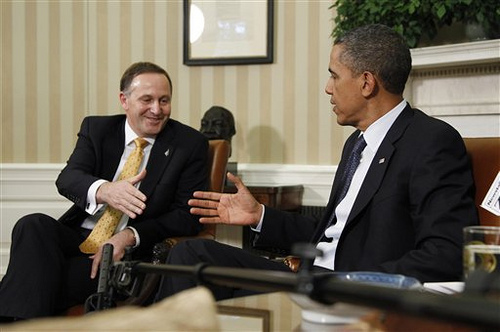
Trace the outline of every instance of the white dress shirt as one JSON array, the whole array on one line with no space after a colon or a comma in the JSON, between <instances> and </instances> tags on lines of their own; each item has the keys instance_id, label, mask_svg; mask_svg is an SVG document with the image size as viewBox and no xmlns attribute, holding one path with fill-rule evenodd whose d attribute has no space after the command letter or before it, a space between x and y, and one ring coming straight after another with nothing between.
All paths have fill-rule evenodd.
<instances>
[{"instance_id":1,"label":"white dress shirt","mask_svg":"<svg viewBox=\"0 0 500 332\"><path fill-rule=\"evenodd\" d=\"M107 204L97 204L96 199L96 193L100 185L108 181L101 179L93 183L89 188L87 196L87 201L86 212L91 215L83 221L81 227L88 229L93 229L98 220L103 214ZM125 147L118 167L114 176L113 181L117 180L122 170L127 159L136 147L134 141L138 136L131 128L127 118L125 126ZM152 147L155 141L155 138L144 138L149 144L144 149L144 156L138 172L141 172L145 167L149 158ZM129 217L124 213L114 233L116 233L124 229L127 225ZM132 230L136 237L136 246L139 245L139 240L137 232L132 227ZM140 182L135 186L139 189Z\"/></svg>"}]
</instances>

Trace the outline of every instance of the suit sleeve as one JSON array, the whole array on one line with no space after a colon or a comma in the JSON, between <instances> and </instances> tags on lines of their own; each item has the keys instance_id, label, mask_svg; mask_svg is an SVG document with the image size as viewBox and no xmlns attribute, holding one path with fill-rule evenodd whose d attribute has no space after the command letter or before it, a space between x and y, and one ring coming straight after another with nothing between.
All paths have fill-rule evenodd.
<instances>
[{"instance_id":1,"label":"suit sleeve","mask_svg":"<svg viewBox=\"0 0 500 332\"><path fill-rule=\"evenodd\" d=\"M85 210L87 194L88 190L92 183L100 178L96 175L98 172L97 168L100 163L99 159L99 155L96 150L95 138L91 138L90 131L90 118L85 118L81 126L75 148L72 153L66 165L59 175L56 181L56 185L60 194L75 203L80 209Z\"/></svg>"},{"instance_id":2,"label":"suit sleeve","mask_svg":"<svg viewBox=\"0 0 500 332\"><path fill-rule=\"evenodd\" d=\"M294 213L279 210L272 208L266 206L265 214L261 231L260 233L255 233L255 235L253 243L256 248L277 248L286 250L290 250L291 246L295 243L305 242L309 242L315 230L318 221L314 217L309 217Z\"/></svg>"}]
</instances>

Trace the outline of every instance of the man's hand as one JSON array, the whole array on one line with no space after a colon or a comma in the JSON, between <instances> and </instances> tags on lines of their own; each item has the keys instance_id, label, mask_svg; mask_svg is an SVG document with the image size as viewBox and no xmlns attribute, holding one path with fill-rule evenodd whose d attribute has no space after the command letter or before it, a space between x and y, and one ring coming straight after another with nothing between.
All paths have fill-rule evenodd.
<instances>
[{"instance_id":1,"label":"man's hand","mask_svg":"<svg viewBox=\"0 0 500 332\"><path fill-rule=\"evenodd\" d=\"M146 175L146 171L145 169L135 176L128 179L114 182L107 182L101 185L96 192L96 197L97 203L101 204L105 203L129 216L130 218L134 219L138 215L142 214L146 206L145 202L147 197L138 189L134 185L143 180Z\"/></svg>"},{"instance_id":2,"label":"man's hand","mask_svg":"<svg viewBox=\"0 0 500 332\"><path fill-rule=\"evenodd\" d=\"M221 223L235 225L246 225L255 226L259 223L262 213L262 207L255 199L248 189L238 177L228 172L227 176L230 181L234 183L237 189L237 193L233 194L226 194L214 192L210 192L198 191L193 193L194 199L189 199L188 204L192 207L189 211L193 214L203 216L199 219L201 223Z\"/></svg>"},{"instance_id":3,"label":"man's hand","mask_svg":"<svg viewBox=\"0 0 500 332\"><path fill-rule=\"evenodd\" d=\"M94 279L97 275L99 268L100 263L102 259L102 253L104 244L108 243L112 244L114 248L113 253L113 261L120 261L123 257L125 253L125 248L135 246L135 239L133 231L129 229L125 229L114 235L100 247L97 253L90 257L93 260L90 278Z\"/></svg>"}]
</instances>

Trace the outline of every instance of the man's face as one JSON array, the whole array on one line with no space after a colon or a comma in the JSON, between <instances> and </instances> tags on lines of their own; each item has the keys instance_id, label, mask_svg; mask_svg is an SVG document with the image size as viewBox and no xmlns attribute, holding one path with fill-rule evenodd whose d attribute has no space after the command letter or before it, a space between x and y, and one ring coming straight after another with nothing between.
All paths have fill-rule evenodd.
<instances>
[{"instance_id":1,"label":"man's face","mask_svg":"<svg viewBox=\"0 0 500 332\"><path fill-rule=\"evenodd\" d=\"M329 68L330 76L324 91L331 96L330 102L333 106L333 111L337 116L337 122L341 125L349 125L357 127L365 116L365 100L362 95L363 81L363 75L358 75L357 77L353 77L352 71L345 65L341 63L339 59L343 46L341 45L335 45L332 49L330 57Z\"/></svg>"},{"instance_id":2,"label":"man's face","mask_svg":"<svg viewBox=\"0 0 500 332\"><path fill-rule=\"evenodd\" d=\"M154 137L162 130L169 118L171 113L171 88L167 79L164 75L157 73L145 73L139 75L134 78L128 90L120 93L120 101L129 121L130 125L136 134L141 137Z\"/></svg>"}]
</instances>

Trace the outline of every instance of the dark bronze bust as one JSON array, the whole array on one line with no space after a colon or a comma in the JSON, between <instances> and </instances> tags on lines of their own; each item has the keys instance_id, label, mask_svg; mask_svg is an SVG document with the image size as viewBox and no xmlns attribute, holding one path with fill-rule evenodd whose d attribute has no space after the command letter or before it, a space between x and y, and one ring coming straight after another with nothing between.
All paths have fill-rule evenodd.
<instances>
[{"instance_id":1,"label":"dark bronze bust","mask_svg":"<svg viewBox=\"0 0 500 332\"><path fill-rule=\"evenodd\" d=\"M222 107L218 106L213 106L206 111L201 121L201 127L200 132L210 139L224 139L230 142L232 137L236 134L234 117L230 111Z\"/></svg>"}]
</instances>

